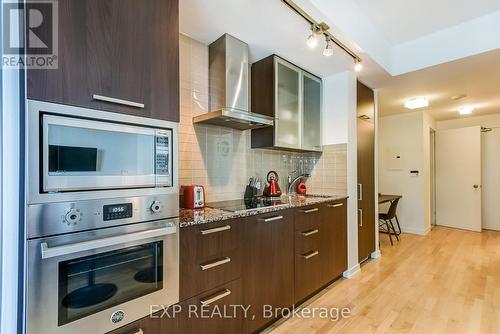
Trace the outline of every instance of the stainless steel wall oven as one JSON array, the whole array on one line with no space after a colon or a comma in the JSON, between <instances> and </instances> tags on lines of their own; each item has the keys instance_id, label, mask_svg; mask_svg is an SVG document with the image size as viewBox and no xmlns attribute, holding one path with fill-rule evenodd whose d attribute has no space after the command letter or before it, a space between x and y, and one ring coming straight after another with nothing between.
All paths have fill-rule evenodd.
<instances>
[{"instance_id":1,"label":"stainless steel wall oven","mask_svg":"<svg viewBox=\"0 0 500 334\"><path fill-rule=\"evenodd\" d=\"M170 305L179 302L179 271L177 135L178 123L29 100L27 120L27 146L26 267L26 328L28 334L104 333L149 315L151 305Z\"/></svg>"}]
</instances>

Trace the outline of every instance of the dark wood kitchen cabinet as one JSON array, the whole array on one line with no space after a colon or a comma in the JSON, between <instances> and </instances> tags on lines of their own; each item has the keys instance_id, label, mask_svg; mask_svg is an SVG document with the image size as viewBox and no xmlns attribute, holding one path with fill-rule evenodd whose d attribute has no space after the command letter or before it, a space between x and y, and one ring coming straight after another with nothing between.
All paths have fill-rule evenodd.
<instances>
[{"instance_id":1,"label":"dark wood kitchen cabinet","mask_svg":"<svg viewBox=\"0 0 500 334\"><path fill-rule=\"evenodd\" d=\"M295 303L302 301L340 276L347 268L347 231L346 200L341 201L329 202L301 208L295 209Z\"/></svg>"},{"instance_id":2,"label":"dark wood kitchen cabinet","mask_svg":"<svg viewBox=\"0 0 500 334\"><path fill-rule=\"evenodd\" d=\"M264 327L275 319L271 317L264 317L264 305L269 305L273 307L289 307L293 304L294 292L294 235L293 210L283 210L270 213L247 217L245 224L245 264L243 270L243 293L244 305L251 305L250 317L245 320L245 333L252 333Z\"/></svg>"},{"instance_id":3,"label":"dark wood kitchen cabinet","mask_svg":"<svg viewBox=\"0 0 500 334\"><path fill-rule=\"evenodd\" d=\"M27 97L31 99L90 108L172 121L179 121L179 0L58 0L59 21L58 32L59 40L58 69L30 69L27 73ZM104 102L101 97L118 99L118 101ZM138 103L131 106L129 102Z\"/></svg>"},{"instance_id":4,"label":"dark wood kitchen cabinet","mask_svg":"<svg viewBox=\"0 0 500 334\"><path fill-rule=\"evenodd\" d=\"M242 285L239 279L214 288L197 296L180 303L182 309L180 319L179 328L180 334L192 334L203 333L205 334L242 333L244 314L243 310L240 306L242 303Z\"/></svg>"},{"instance_id":5,"label":"dark wood kitchen cabinet","mask_svg":"<svg viewBox=\"0 0 500 334\"><path fill-rule=\"evenodd\" d=\"M370 257L371 253L375 251L375 225L376 221L375 212L375 177L374 154L375 137L374 118L374 92L370 88L359 82L358 81L357 86L357 162L358 184L358 253L360 262Z\"/></svg>"},{"instance_id":6,"label":"dark wood kitchen cabinet","mask_svg":"<svg viewBox=\"0 0 500 334\"><path fill-rule=\"evenodd\" d=\"M154 314L153 317L148 316L131 323L113 331L106 333L109 334L177 334L179 331L179 316L174 317L172 312L169 313L170 317L164 315L163 311Z\"/></svg>"},{"instance_id":7,"label":"dark wood kitchen cabinet","mask_svg":"<svg viewBox=\"0 0 500 334\"><path fill-rule=\"evenodd\" d=\"M322 204L321 226L323 232L321 235L321 246L320 248L324 255L324 265L322 266L321 283L323 285L328 283L342 275L347 268L347 200L343 200Z\"/></svg>"},{"instance_id":8,"label":"dark wood kitchen cabinet","mask_svg":"<svg viewBox=\"0 0 500 334\"><path fill-rule=\"evenodd\" d=\"M191 226L181 229L180 238L180 265L180 300L185 300L220 285L241 277L241 265L242 237L244 222L237 219L218 222Z\"/></svg>"}]
</instances>

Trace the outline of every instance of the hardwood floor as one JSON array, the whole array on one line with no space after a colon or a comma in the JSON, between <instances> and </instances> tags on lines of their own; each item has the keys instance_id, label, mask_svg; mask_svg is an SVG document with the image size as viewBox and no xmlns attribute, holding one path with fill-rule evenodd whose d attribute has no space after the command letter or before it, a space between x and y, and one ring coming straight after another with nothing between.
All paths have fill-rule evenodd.
<instances>
[{"instance_id":1,"label":"hardwood floor","mask_svg":"<svg viewBox=\"0 0 500 334\"><path fill-rule=\"evenodd\" d=\"M361 273L350 280L341 280L335 283L306 307L350 308L352 316L338 321L327 319L305 319L291 318L270 329L271 334L290 333L421 333L429 334L442 333L500 333L500 232L486 231L480 233L436 227L425 237L406 234L402 235L402 240L391 248L387 235L381 235L381 244L382 257L377 260L371 260L363 265Z\"/></svg>"}]
</instances>

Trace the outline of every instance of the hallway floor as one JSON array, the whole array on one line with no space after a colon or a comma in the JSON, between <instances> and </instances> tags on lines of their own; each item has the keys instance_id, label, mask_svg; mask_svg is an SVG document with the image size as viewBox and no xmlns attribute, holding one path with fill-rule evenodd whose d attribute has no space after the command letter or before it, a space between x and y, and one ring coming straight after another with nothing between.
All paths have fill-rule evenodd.
<instances>
[{"instance_id":1,"label":"hallway floor","mask_svg":"<svg viewBox=\"0 0 500 334\"><path fill-rule=\"evenodd\" d=\"M351 317L335 321L323 318L305 319L291 318L277 325L271 332L272 334L291 333L423 333L427 334L446 333L500 333L500 232L486 231L480 233L436 227L426 237L404 234L400 242L391 247L387 235L380 234L382 257L376 260L371 260L362 265L362 272L350 280L340 280L325 290L324 294L314 299L305 307L350 308Z\"/></svg>"}]
</instances>

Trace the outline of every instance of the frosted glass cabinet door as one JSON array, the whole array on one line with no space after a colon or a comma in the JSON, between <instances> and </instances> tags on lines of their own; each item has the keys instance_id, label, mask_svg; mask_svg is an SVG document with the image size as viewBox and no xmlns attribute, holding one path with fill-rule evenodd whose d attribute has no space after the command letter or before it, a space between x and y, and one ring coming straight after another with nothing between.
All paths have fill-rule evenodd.
<instances>
[{"instance_id":1,"label":"frosted glass cabinet door","mask_svg":"<svg viewBox=\"0 0 500 334\"><path fill-rule=\"evenodd\" d=\"M303 76L303 117L302 140L302 148L307 150L320 151L321 149L321 89L321 83L320 79L314 77L304 73Z\"/></svg>"},{"instance_id":2,"label":"frosted glass cabinet door","mask_svg":"<svg viewBox=\"0 0 500 334\"><path fill-rule=\"evenodd\" d=\"M290 148L300 148L300 132L301 128L300 99L300 79L301 75L299 70L276 58L276 88L277 96L276 100L275 125L275 146Z\"/></svg>"}]
</instances>

